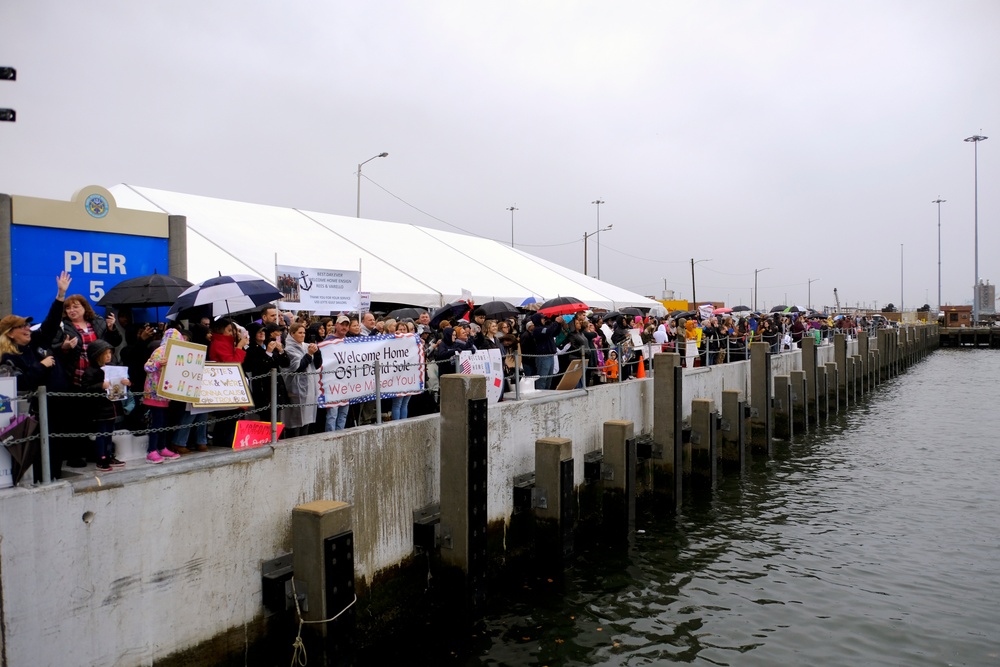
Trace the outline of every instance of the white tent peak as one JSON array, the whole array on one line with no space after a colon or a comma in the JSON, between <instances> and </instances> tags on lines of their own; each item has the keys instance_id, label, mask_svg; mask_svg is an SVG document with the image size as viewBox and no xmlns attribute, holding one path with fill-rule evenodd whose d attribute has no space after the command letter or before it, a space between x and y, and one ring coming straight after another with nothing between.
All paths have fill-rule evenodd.
<instances>
[{"instance_id":1,"label":"white tent peak","mask_svg":"<svg viewBox=\"0 0 1000 667\"><path fill-rule=\"evenodd\" d=\"M518 305L532 295L539 300L564 295L576 297L593 308L617 309L628 306L647 308L659 306L658 302L489 239L406 224L221 199L123 184L109 188L120 207L162 212L186 216L188 232L188 279L195 282L223 273L253 274L274 281L276 264L361 271L361 290L370 292L372 301L408 304L433 308L461 298L463 288L471 291L477 303L501 299Z\"/></svg>"}]
</instances>

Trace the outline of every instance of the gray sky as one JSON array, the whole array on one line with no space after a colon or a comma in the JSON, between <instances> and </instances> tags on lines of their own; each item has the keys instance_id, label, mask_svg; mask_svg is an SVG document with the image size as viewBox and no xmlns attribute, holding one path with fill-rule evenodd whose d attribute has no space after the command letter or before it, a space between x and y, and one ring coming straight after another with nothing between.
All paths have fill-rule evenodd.
<instances>
[{"instance_id":1,"label":"gray sky","mask_svg":"<svg viewBox=\"0 0 1000 667\"><path fill-rule=\"evenodd\" d=\"M750 304L755 269L759 269L759 305L806 304L811 278L813 306L832 304L835 286L844 304L899 304L901 244L907 309L937 300L937 197L942 197L942 283L945 303L970 303L974 275L974 149L962 139L978 132L992 138L979 144L979 277L1000 282L1000 3L996 0L782 2L263 2L242 0L147 2L8 0L0 4L0 64L18 68L18 82L0 82L0 106L17 109L17 123L0 123L0 192L66 199L84 185L132 184L217 197L355 215L358 163L387 150L363 168L362 216L483 235L510 243L514 204L514 242L524 250L583 271L583 233L597 230L597 198L601 225L615 228L600 235L600 278L657 298L665 286L691 298L691 258L713 260L697 265L697 298ZM598 248L591 238L588 272L596 275Z\"/></svg>"}]
</instances>

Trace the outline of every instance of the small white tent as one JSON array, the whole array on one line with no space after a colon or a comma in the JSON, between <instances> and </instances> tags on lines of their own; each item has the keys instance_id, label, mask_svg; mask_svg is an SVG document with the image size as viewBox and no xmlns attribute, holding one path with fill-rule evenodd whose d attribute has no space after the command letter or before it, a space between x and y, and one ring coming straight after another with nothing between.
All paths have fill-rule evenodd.
<instances>
[{"instance_id":1,"label":"small white tent","mask_svg":"<svg viewBox=\"0 0 1000 667\"><path fill-rule=\"evenodd\" d=\"M120 207L163 212L186 216L188 231L188 279L196 282L222 274L255 274L274 282L276 264L361 271L361 289L371 293L371 301L401 303L433 308L461 298L463 289L471 292L475 301L505 300L516 305L531 296L541 300L563 295L578 298L593 308L617 309L628 306L655 308L658 302L533 256L495 241L418 226L212 198L122 184L109 188Z\"/></svg>"}]
</instances>

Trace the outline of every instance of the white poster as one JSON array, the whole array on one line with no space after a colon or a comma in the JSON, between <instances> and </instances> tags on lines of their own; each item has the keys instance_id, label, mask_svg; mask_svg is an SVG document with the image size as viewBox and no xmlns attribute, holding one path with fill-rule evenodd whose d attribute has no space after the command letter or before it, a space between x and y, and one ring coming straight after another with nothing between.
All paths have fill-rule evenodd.
<instances>
[{"instance_id":1,"label":"white poster","mask_svg":"<svg viewBox=\"0 0 1000 667\"><path fill-rule=\"evenodd\" d=\"M281 265L276 265L276 285L283 296L278 303L279 308L289 310L302 310L327 313L345 311L358 311L360 307L359 287L360 283L360 271L330 269Z\"/></svg>"},{"instance_id":2,"label":"white poster","mask_svg":"<svg viewBox=\"0 0 1000 667\"><path fill-rule=\"evenodd\" d=\"M486 376L486 386L488 403L498 403L502 393L502 385L504 381L502 357L499 349L487 349L474 352L460 352L458 358L456 366L456 372L462 374L477 374Z\"/></svg>"},{"instance_id":3,"label":"white poster","mask_svg":"<svg viewBox=\"0 0 1000 667\"><path fill-rule=\"evenodd\" d=\"M318 403L323 407L368 401L376 397L375 364L378 363L382 397L421 393L424 388L424 352L421 339L413 333L401 334L390 334L325 341L319 344L323 359L323 365L319 377L319 390Z\"/></svg>"},{"instance_id":4,"label":"white poster","mask_svg":"<svg viewBox=\"0 0 1000 667\"><path fill-rule=\"evenodd\" d=\"M128 368L124 366L115 366L107 365L103 367L105 375L105 379L109 384L107 391L108 399L114 401L124 401L127 397L127 393L128 387L121 381L128 378Z\"/></svg>"}]
</instances>

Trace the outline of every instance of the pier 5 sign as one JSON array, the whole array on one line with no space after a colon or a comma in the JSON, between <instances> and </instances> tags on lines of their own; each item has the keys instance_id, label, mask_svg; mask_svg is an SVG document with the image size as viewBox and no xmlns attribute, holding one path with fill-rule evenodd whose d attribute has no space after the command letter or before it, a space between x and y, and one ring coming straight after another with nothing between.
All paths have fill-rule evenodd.
<instances>
[{"instance_id":1,"label":"pier 5 sign","mask_svg":"<svg viewBox=\"0 0 1000 667\"><path fill-rule=\"evenodd\" d=\"M98 186L87 186L76 193L70 202L13 195L9 211L0 211L0 220L9 219L10 267L9 286L12 312L40 319L47 311L52 299L54 277L66 270L73 278L70 293L83 295L94 305L114 286L124 280L154 273L169 274L169 252L170 222L167 213L120 208L109 191Z\"/></svg>"}]
</instances>

